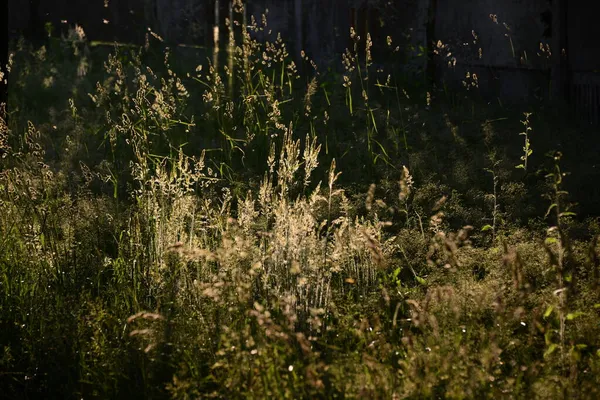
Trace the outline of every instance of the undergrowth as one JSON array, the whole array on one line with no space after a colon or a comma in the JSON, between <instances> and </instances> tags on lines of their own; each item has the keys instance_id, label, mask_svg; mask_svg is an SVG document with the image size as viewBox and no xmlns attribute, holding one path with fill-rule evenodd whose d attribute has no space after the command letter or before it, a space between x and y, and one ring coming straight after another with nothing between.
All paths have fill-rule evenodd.
<instances>
[{"instance_id":1,"label":"undergrowth","mask_svg":"<svg viewBox=\"0 0 600 400\"><path fill-rule=\"evenodd\" d=\"M234 1L234 20L228 23L230 41L222 53L207 54L209 61L190 67L153 32L144 47L91 48L81 27L37 49L21 40L13 46L10 99L0 127L0 380L8 397L105 398L599 398L600 368L599 219L573 212L563 165L566 148L543 159L542 121L528 111L525 115L525 143L518 137L523 113L484 105L461 91L446 99L444 92L416 90L399 67L386 72L372 64L371 40L351 32L351 44L337 68L319 66L303 53L300 66L290 55L282 38L274 34L264 43L255 38L267 22L242 21L243 5ZM397 50L391 38L387 39L390 58Z\"/></svg>"}]
</instances>

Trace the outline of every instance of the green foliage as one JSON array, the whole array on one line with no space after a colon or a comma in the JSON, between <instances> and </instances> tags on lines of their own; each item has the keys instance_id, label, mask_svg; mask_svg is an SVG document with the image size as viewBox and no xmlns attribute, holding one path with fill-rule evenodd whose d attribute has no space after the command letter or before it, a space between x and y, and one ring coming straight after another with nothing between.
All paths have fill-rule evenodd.
<instances>
[{"instance_id":1,"label":"green foliage","mask_svg":"<svg viewBox=\"0 0 600 400\"><path fill-rule=\"evenodd\" d=\"M519 121L456 92L448 103L405 83L396 69L385 74L373 67L370 38L351 37L353 48L344 54L341 74L333 66L326 72L305 56L297 66L279 36L264 44L254 38L265 24L242 24L243 8L236 1L225 63L217 51L209 64L190 66L152 34L146 48L115 46L107 55L102 47L90 48L81 28L39 50L20 42L15 48L8 113L0 121L0 382L8 397L113 398L520 398L599 398L600 357L598 220L577 221L568 201L559 152L545 183L534 174L518 177L513 166L521 152L509 139ZM531 116L527 114L522 168L529 171ZM545 192L551 206L538 200Z\"/></svg>"},{"instance_id":2,"label":"green foliage","mask_svg":"<svg viewBox=\"0 0 600 400\"><path fill-rule=\"evenodd\" d=\"M525 143L523 147L523 154L520 159L524 162L515 167L527 171L527 163L529 158L533 152L530 142L529 138L529 134L532 130L530 123L529 117L531 116L531 113L524 113L525 118L522 122L525 127L525 131L518 134L524 136Z\"/></svg>"}]
</instances>

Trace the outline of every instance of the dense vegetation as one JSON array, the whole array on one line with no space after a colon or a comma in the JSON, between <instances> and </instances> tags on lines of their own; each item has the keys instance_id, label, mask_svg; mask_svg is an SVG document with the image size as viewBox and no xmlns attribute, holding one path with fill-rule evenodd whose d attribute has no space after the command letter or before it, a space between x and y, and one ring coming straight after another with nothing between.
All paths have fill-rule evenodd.
<instances>
[{"instance_id":1,"label":"dense vegetation","mask_svg":"<svg viewBox=\"0 0 600 400\"><path fill-rule=\"evenodd\" d=\"M304 55L301 65L293 62L282 39L274 35L268 44L252 39L260 24L248 30L232 23L229 47L203 61L165 45L157 35L149 35L147 46L92 46L79 28L38 48L24 42L13 43L8 111L0 128L0 377L3 394L13 398L414 398L600 398L600 251L594 147L598 140L544 102L523 108L487 104L478 93L476 79L466 83L470 90L431 90L419 71L410 72L396 61L393 38L387 39L388 57L374 67L370 39L351 35L356 46L345 53L340 68L321 69Z\"/></svg>"}]
</instances>

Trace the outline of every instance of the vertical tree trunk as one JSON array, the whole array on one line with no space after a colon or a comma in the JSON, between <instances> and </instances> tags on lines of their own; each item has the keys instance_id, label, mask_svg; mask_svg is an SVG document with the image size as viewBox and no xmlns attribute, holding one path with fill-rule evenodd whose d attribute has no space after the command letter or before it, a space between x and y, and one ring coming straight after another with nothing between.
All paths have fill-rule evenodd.
<instances>
[{"instance_id":1,"label":"vertical tree trunk","mask_svg":"<svg viewBox=\"0 0 600 400\"><path fill-rule=\"evenodd\" d=\"M568 73L567 50L567 0L554 0L552 6L552 86L552 95L554 99L559 102L564 102L568 101Z\"/></svg>"},{"instance_id":2,"label":"vertical tree trunk","mask_svg":"<svg viewBox=\"0 0 600 400\"><path fill-rule=\"evenodd\" d=\"M143 7L145 27L147 27L155 31L158 31L157 11L156 2L153 0L143 0ZM147 35L147 33L144 34Z\"/></svg>"},{"instance_id":3,"label":"vertical tree trunk","mask_svg":"<svg viewBox=\"0 0 600 400\"><path fill-rule=\"evenodd\" d=\"M230 1L228 5L228 17L229 21L228 32L228 43L227 56L229 73L228 78L228 86L229 94L230 98L233 98L234 90L234 58L236 42L235 27L234 20L233 3Z\"/></svg>"},{"instance_id":4,"label":"vertical tree trunk","mask_svg":"<svg viewBox=\"0 0 600 400\"><path fill-rule=\"evenodd\" d=\"M302 0L294 0L294 15L295 37L294 50L295 54L294 57L299 68L302 65L300 52L304 49L303 19Z\"/></svg>"},{"instance_id":5,"label":"vertical tree trunk","mask_svg":"<svg viewBox=\"0 0 600 400\"><path fill-rule=\"evenodd\" d=\"M159 35L166 41L169 42L171 38L173 18L173 11L171 8L171 1L167 0L154 0L154 4L157 26Z\"/></svg>"},{"instance_id":6,"label":"vertical tree trunk","mask_svg":"<svg viewBox=\"0 0 600 400\"><path fill-rule=\"evenodd\" d=\"M435 32L437 9L438 0L429 0L428 14L426 28L426 47L427 51L426 72L426 78L428 86L432 86L436 83L437 75L435 59L435 53L434 53L436 45Z\"/></svg>"},{"instance_id":7,"label":"vertical tree trunk","mask_svg":"<svg viewBox=\"0 0 600 400\"><path fill-rule=\"evenodd\" d=\"M214 14L213 37L213 65L216 71L218 68L218 63L220 40L220 29L219 25L220 15L220 0L214 0Z\"/></svg>"},{"instance_id":8,"label":"vertical tree trunk","mask_svg":"<svg viewBox=\"0 0 600 400\"><path fill-rule=\"evenodd\" d=\"M317 1L313 1L307 6L305 2L304 8L306 11L304 15L307 19L306 26L306 32L304 35L304 50L308 52L312 60L318 64L321 62L327 45L324 41L325 37L323 35L325 31L321 22L323 18L323 9L320 7L326 7L326 0L319 0Z\"/></svg>"},{"instance_id":9,"label":"vertical tree trunk","mask_svg":"<svg viewBox=\"0 0 600 400\"><path fill-rule=\"evenodd\" d=\"M29 40L38 46L44 39L44 27L40 18L39 13L40 0L29 0L29 23L28 32Z\"/></svg>"},{"instance_id":10,"label":"vertical tree trunk","mask_svg":"<svg viewBox=\"0 0 600 400\"><path fill-rule=\"evenodd\" d=\"M8 1L4 1L1 7L4 17L2 17L2 23L4 24L0 38L0 42L3 46L0 50L0 75L3 75L0 81L0 118L5 117L2 114L4 109L2 104L6 105L8 100L8 84L7 69L9 49L8 48L9 37L8 30Z\"/></svg>"}]
</instances>

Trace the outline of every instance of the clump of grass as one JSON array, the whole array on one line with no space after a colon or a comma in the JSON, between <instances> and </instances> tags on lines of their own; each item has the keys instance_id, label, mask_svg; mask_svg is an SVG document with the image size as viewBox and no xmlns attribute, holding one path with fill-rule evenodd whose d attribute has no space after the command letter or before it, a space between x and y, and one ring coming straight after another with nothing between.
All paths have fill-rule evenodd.
<instances>
[{"instance_id":1,"label":"clump of grass","mask_svg":"<svg viewBox=\"0 0 600 400\"><path fill-rule=\"evenodd\" d=\"M581 224L584 233L572 237L575 216L567 206L559 158L549 176L551 229L547 233L542 211L537 220L526 220L538 208L532 173L525 182L513 174L511 150L499 145L495 127L511 117L475 119L475 102L465 105L465 114L428 93L409 94L410 88L394 87L397 76L373 70L370 38L351 37L353 48L344 54L341 75L322 69L303 53L303 67L294 63L281 36L266 36L266 22L244 21L243 3L235 1L228 26L227 63L220 52L208 63L183 69L172 50L150 33L147 48L117 48L98 61L80 31L39 51L22 44L15 57L10 119L0 118L0 354L1 378L9 396L52 394L59 397L286 398L344 397L397 398L598 397L598 224ZM44 103L32 89L43 79L55 83L42 89L40 97L60 100ZM524 170L531 149L526 139ZM492 241L481 231L492 230Z\"/></svg>"}]
</instances>

